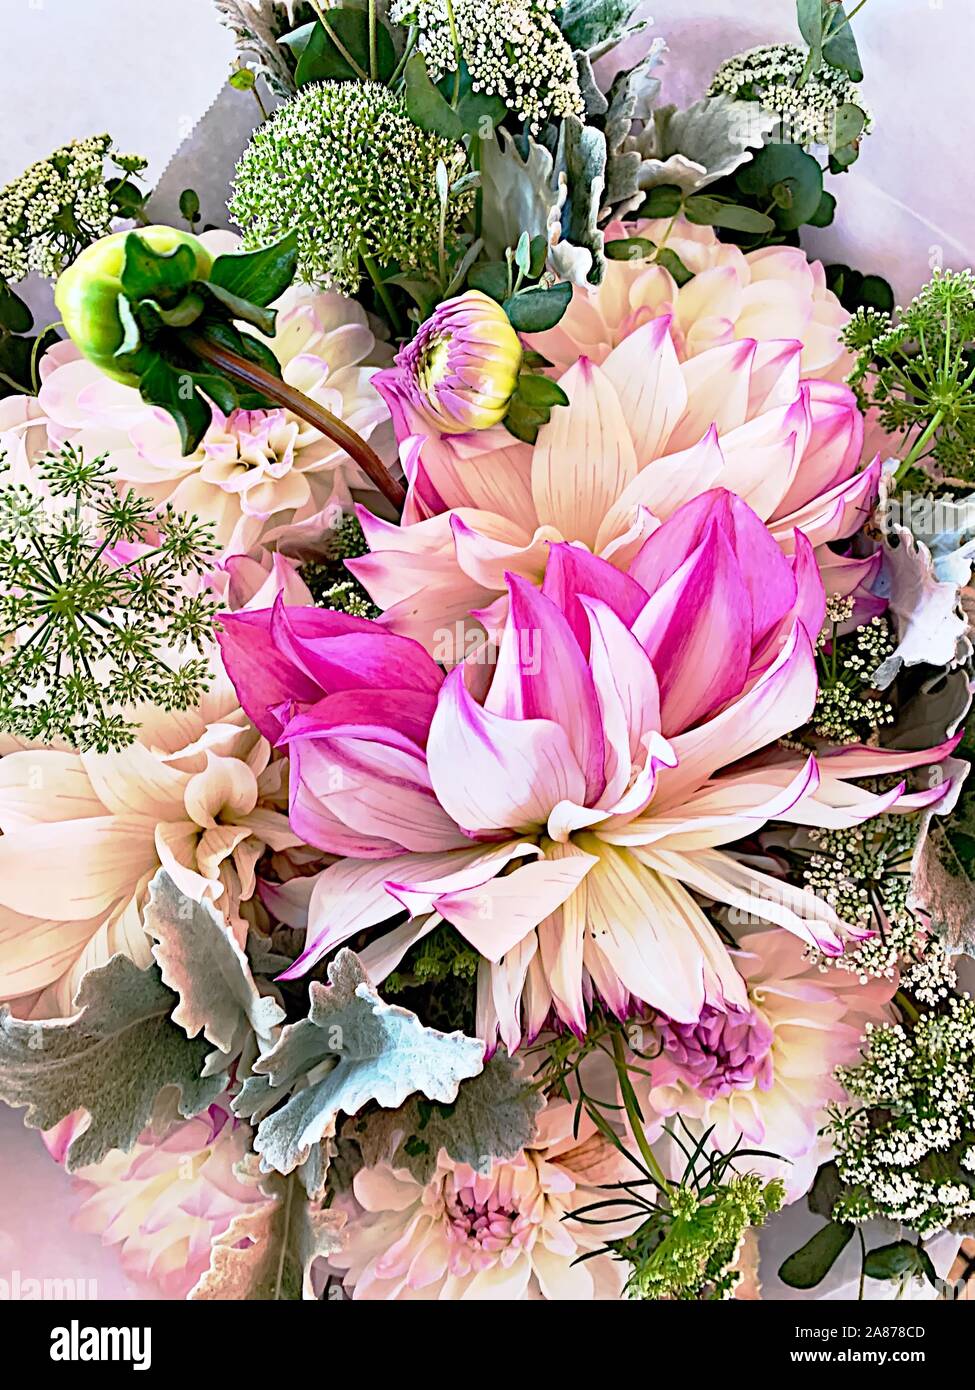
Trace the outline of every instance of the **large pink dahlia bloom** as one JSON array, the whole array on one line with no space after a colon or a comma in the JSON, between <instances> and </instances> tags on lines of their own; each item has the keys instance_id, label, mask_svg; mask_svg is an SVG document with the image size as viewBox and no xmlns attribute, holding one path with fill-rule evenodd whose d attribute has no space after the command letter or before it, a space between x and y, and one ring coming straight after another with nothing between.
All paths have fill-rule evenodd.
<instances>
[{"instance_id":1,"label":"large pink dahlia bloom","mask_svg":"<svg viewBox=\"0 0 975 1390\"><path fill-rule=\"evenodd\" d=\"M410 920L365 952L371 976L381 979L417 939L448 920L484 957L479 990L479 1035L513 1048L551 1014L581 1032L594 992L620 1016L647 1004L684 1023L698 1019L706 1002L746 1005L744 982L690 889L762 916L830 954L843 950L844 923L815 895L768 878L719 849L775 818L803 825L851 825L888 808L915 809L944 791L905 796L903 783L881 796L862 791L848 779L934 761L948 750L898 755L863 750L820 761L786 753L746 771L731 767L802 725L812 712L817 686L812 640L822 623L824 595L808 542L799 534L790 560L742 500L718 489L688 503L647 539L625 573L579 547L553 543L542 588L510 576L510 607L494 667L461 665L446 676L418 644L367 620L286 606L224 618L223 657L246 710L263 731L290 749L292 826L307 842L344 858L313 879L267 891L273 912L308 931L305 952L288 973L300 974L345 940L407 911Z\"/></svg>"},{"instance_id":2,"label":"large pink dahlia bloom","mask_svg":"<svg viewBox=\"0 0 975 1390\"><path fill-rule=\"evenodd\" d=\"M831 381L801 379L801 341L733 339L681 362L671 314L639 324L598 361L583 355L558 376L570 403L555 408L532 446L518 441L502 427L453 435L435 433L412 401L415 393L402 365L374 378L391 408L409 488L403 519L398 526L359 512L371 553L347 564L385 614L382 621L395 632L418 639L439 659L456 660L471 648L474 630L494 632L503 618L506 572L540 583L553 540L579 544L624 570L650 534L685 502L720 487L744 499L789 554L799 527L829 564L832 583L850 583L850 576L826 546L857 531L875 503L880 469L879 459L862 467L863 421L849 388Z\"/></svg>"},{"instance_id":3,"label":"large pink dahlia bloom","mask_svg":"<svg viewBox=\"0 0 975 1390\"><path fill-rule=\"evenodd\" d=\"M452 1161L442 1149L434 1176L424 1186L407 1171L382 1164L356 1172L351 1193L338 1202L349 1215L344 1249L328 1261L355 1300L613 1299L621 1297L626 1267L609 1254L594 1255L611 1237L625 1233L618 1225L593 1225L572 1219L574 1210L599 1200L602 1187L632 1177L632 1169L618 1149L599 1134L586 1114L574 1133L574 1105L553 1101L541 1115L533 1142L514 1160L494 1160L486 1173Z\"/></svg>"}]
</instances>

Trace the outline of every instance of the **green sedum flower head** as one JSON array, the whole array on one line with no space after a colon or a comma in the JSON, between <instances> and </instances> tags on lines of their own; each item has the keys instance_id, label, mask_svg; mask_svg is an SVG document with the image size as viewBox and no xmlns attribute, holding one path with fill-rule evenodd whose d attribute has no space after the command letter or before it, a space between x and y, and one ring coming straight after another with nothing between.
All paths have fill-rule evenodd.
<instances>
[{"instance_id":1,"label":"green sedum flower head","mask_svg":"<svg viewBox=\"0 0 975 1390\"><path fill-rule=\"evenodd\" d=\"M462 172L467 158L462 147L433 133L420 130L408 116L403 99L381 84L347 82L310 84L257 131L238 164L230 210L251 249L270 243L296 229L299 242L299 277L309 283L355 292L362 277L364 256L385 267L394 262L404 271L433 272L437 264L441 217L436 168L442 163L451 182ZM445 235L451 240L474 198L472 190L448 199Z\"/></svg>"}]
</instances>

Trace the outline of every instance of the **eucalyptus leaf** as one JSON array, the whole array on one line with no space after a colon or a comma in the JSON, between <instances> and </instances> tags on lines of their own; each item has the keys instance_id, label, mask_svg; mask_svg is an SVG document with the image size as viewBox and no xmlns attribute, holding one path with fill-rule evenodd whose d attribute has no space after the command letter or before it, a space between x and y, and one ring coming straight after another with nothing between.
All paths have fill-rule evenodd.
<instances>
[{"instance_id":1,"label":"eucalyptus leaf","mask_svg":"<svg viewBox=\"0 0 975 1390\"><path fill-rule=\"evenodd\" d=\"M778 1272L779 1278L790 1287L805 1289L814 1287L821 1282L854 1235L854 1226L831 1221L784 1261Z\"/></svg>"},{"instance_id":2,"label":"eucalyptus leaf","mask_svg":"<svg viewBox=\"0 0 975 1390\"><path fill-rule=\"evenodd\" d=\"M367 10L351 7L328 8L325 14L325 24L320 19L301 48L295 76L297 86L324 80L359 80L370 71L369 23ZM376 24L377 81L388 82L394 72L397 61L395 47L388 28L382 23Z\"/></svg>"},{"instance_id":3,"label":"eucalyptus leaf","mask_svg":"<svg viewBox=\"0 0 975 1390\"><path fill-rule=\"evenodd\" d=\"M680 287L689 282L693 277L693 272L685 265L676 252L669 247L663 247L657 253L655 261L670 273L676 284Z\"/></svg>"},{"instance_id":4,"label":"eucalyptus leaf","mask_svg":"<svg viewBox=\"0 0 975 1390\"><path fill-rule=\"evenodd\" d=\"M539 286L524 290L504 301L503 306L513 327L519 332L530 333L541 332L553 327L561 320L572 298L572 286L565 281L549 288Z\"/></svg>"},{"instance_id":5,"label":"eucalyptus leaf","mask_svg":"<svg viewBox=\"0 0 975 1390\"><path fill-rule=\"evenodd\" d=\"M866 124L866 113L856 103L846 102L837 107L833 117L832 142L837 147L849 145L860 137Z\"/></svg>"},{"instance_id":6,"label":"eucalyptus leaf","mask_svg":"<svg viewBox=\"0 0 975 1390\"><path fill-rule=\"evenodd\" d=\"M910 1240L901 1240L870 1251L866 1254L864 1261L864 1272L868 1277L880 1280L890 1280L897 1279L905 1275L922 1275L922 1269L918 1247Z\"/></svg>"},{"instance_id":7,"label":"eucalyptus leaf","mask_svg":"<svg viewBox=\"0 0 975 1390\"><path fill-rule=\"evenodd\" d=\"M661 184L650 189L640 210L641 215L653 219L672 218L680 212L683 204L683 190L677 185Z\"/></svg>"},{"instance_id":8,"label":"eucalyptus leaf","mask_svg":"<svg viewBox=\"0 0 975 1390\"><path fill-rule=\"evenodd\" d=\"M740 190L766 204L774 202L773 220L780 231L796 230L817 215L823 194L822 169L815 159L796 145L774 143L765 146L736 174L736 182Z\"/></svg>"},{"instance_id":9,"label":"eucalyptus leaf","mask_svg":"<svg viewBox=\"0 0 975 1390\"><path fill-rule=\"evenodd\" d=\"M774 230L775 223L769 217L754 209L734 203L725 203L705 195L696 195L685 200L684 212L689 222L700 225L711 225L754 234L762 234Z\"/></svg>"},{"instance_id":10,"label":"eucalyptus leaf","mask_svg":"<svg viewBox=\"0 0 975 1390\"><path fill-rule=\"evenodd\" d=\"M416 126L424 130L436 133L451 141L459 141L465 132L465 126L461 117L454 111L428 75L425 59L421 53L414 53L407 62L404 73L405 81L405 101L408 114Z\"/></svg>"},{"instance_id":11,"label":"eucalyptus leaf","mask_svg":"<svg viewBox=\"0 0 975 1390\"><path fill-rule=\"evenodd\" d=\"M846 21L844 5L835 3L830 5L832 35L825 40L822 51L825 61L831 66L846 72L853 82L859 82L863 80L864 73L855 38L850 23Z\"/></svg>"},{"instance_id":12,"label":"eucalyptus leaf","mask_svg":"<svg viewBox=\"0 0 975 1390\"><path fill-rule=\"evenodd\" d=\"M507 263L494 261L483 263L473 268L468 277L469 287L482 291L500 304L507 298L510 286L510 278Z\"/></svg>"},{"instance_id":13,"label":"eucalyptus leaf","mask_svg":"<svg viewBox=\"0 0 975 1390\"><path fill-rule=\"evenodd\" d=\"M822 64L823 50L823 0L797 0L797 19L800 32L809 47L812 58L811 71L815 72L819 70Z\"/></svg>"}]
</instances>

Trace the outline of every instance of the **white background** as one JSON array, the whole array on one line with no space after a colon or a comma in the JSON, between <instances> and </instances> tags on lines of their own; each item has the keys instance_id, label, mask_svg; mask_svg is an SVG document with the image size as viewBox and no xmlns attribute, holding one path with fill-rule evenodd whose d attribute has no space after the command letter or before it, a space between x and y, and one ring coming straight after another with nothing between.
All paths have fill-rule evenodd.
<instances>
[{"instance_id":1,"label":"white background","mask_svg":"<svg viewBox=\"0 0 975 1390\"><path fill-rule=\"evenodd\" d=\"M832 183L839 200L839 225L815 234L807 243L814 253L888 275L901 299L912 294L937 258L953 266L975 261L972 193L975 186L975 143L972 138L972 60L975 49L975 13L969 0L871 0L855 24L866 75L863 93L876 121L853 172ZM109 131L120 149L148 156L154 180L226 81L233 47L208 0L0 0L0 184L71 137ZM68 1182L50 1162L35 1135L21 1132L18 1116L0 1108L0 1278L18 1267L24 1277L98 1277L102 1298L132 1292L114 1257L103 1253L96 1239L69 1232L73 1201ZM795 38L793 0L659 0L651 9L671 48L663 97L683 104L700 96L718 61L753 44Z\"/></svg>"}]
</instances>

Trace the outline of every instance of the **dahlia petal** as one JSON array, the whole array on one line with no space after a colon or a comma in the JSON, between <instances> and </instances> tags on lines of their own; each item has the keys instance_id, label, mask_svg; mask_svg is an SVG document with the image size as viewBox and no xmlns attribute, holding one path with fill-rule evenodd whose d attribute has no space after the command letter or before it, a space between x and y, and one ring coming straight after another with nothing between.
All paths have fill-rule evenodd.
<instances>
[{"instance_id":1,"label":"dahlia petal","mask_svg":"<svg viewBox=\"0 0 975 1390\"><path fill-rule=\"evenodd\" d=\"M638 468L643 468L662 453L672 431L681 417L687 404L687 392L670 332L670 317L662 316L645 324L629 335L606 357L601 369L614 389L630 434Z\"/></svg>"},{"instance_id":2,"label":"dahlia petal","mask_svg":"<svg viewBox=\"0 0 975 1390\"><path fill-rule=\"evenodd\" d=\"M601 519L637 474L636 456L619 398L603 371L582 357L559 381L569 397L569 404L553 411L550 421L541 427L535 446L532 465L532 487L540 523L554 525L561 534L593 546Z\"/></svg>"},{"instance_id":3,"label":"dahlia petal","mask_svg":"<svg viewBox=\"0 0 975 1390\"><path fill-rule=\"evenodd\" d=\"M734 704L698 727L676 736L672 744L678 760L678 766L661 774L655 805L660 809L677 804L721 768L747 756L804 724L812 713L818 691L815 659L810 641L798 621L776 660Z\"/></svg>"},{"instance_id":4,"label":"dahlia petal","mask_svg":"<svg viewBox=\"0 0 975 1390\"><path fill-rule=\"evenodd\" d=\"M589 652L589 621L580 600L580 594L600 600L613 610L625 625L630 626L647 601L648 595L639 583L610 564L579 547L562 543L552 545L541 593L553 600L566 615L579 645L585 655Z\"/></svg>"},{"instance_id":5,"label":"dahlia petal","mask_svg":"<svg viewBox=\"0 0 975 1390\"><path fill-rule=\"evenodd\" d=\"M469 832L539 827L544 824L552 807L565 799L582 804L585 794L585 775L573 752L564 728L544 719L506 720L479 707L465 689L463 668L458 667L446 678L431 727L427 758L432 785L440 802L455 823Z\"/></svg>"},{"instance_id":6,"label":"dahlia petal","mask_svg":"<svg viewBox=\"0 0 975 1390\"><path fill-rule=\"evenodd\" d=\"M131 894L131 885L158 867L151 818L102 816L72 821L36 825L0 837L0 904L16 913L43 919L81 921L109 912Z\"/></svg>"},{"instance_id":7,"label":"dahlia petal","mask_svg":"<svg viewBox=\"0 0 975 1390\"><path fill-rule=\"evenodd\" d=\"M517 576L509 575L510 606L508 619L503 633L494 678L483 709L509 719L561 721L567 708L573 710L573 718L565 722L571 748L586 777L586 802L591 804L603 791L604 740L593 678L565 615L552 600Z\"/></svg>"},{"instance_id":8,"label":"dahlia petal","mask_svg":"<svg viewBox=\"0 0 975 1390\"><path fill-rule=\"evenodd\" d=\"M549 916L571 896L597 861L587 853L558 858L534 860L517 868L510 874L494 878L474 888L442 894L434 901L434 908L448 921L488 960L498 962L545 918Z\"/></svg>"}]
</instances>

